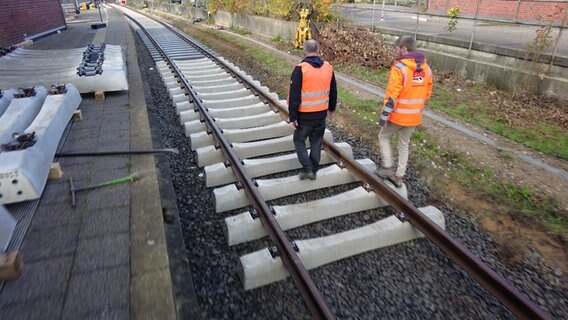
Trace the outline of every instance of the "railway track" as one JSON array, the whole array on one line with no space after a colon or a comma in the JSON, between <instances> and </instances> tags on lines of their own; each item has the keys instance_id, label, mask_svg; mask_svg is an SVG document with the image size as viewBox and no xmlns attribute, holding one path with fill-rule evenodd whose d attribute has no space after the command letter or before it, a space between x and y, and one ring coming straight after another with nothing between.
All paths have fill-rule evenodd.
<instances>
[{"instance_id":1,"label":"railway track","mask_svg":"<svg viewBox=\"0 0 568 320\"><path fill-rule=\"evenodd\" d=\"M211 188L216 213L237 213L224 218L225 233L228 245L235 245L268 236L274 245L240 256L240 275L245 289L254 289L291 276L314 318L328 319L335 317L307 270L361 253L420 237L424 235L499 300L518 317L524 319L547 319L548 315L451 237L444 230L444 216L435 207L415 208L407 199L406 187L398 189L374 176L375 163L368 159L353 159L351 145L334 141L331 132L326 132L322 162L325 166L319 172L316 181L300 181L296 173L300 166L295 155L292 140L292 129L286 124L287 112L284 102L237 67L171 26L126 9L122 9L148 48L171 98L176 112L195 153L196 163L203 170L205 186ZM391 206L397 213L367 226L322 237L291 242L284 231L323 220L371 209ZM327 189L337 190L312 201L274 206L274 200L292 197L298 193Z\"/></svg>"}]
</instances>

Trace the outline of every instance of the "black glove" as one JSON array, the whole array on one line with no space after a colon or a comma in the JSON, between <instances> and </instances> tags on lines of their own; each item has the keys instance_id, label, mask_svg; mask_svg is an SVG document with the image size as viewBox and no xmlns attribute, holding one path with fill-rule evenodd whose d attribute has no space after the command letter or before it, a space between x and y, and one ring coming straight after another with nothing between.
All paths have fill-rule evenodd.
<instances>
[{"instance_id":1,"label":"black glove","mask_svg":"<svg viewBox=\"0 0 568 320\"><path fill-rule=\"evenodd\" d=\"M379 126L381 126L383 127L387 125L388 121L388 119L389 113L386 112L382 112L380 117L379 120Z\"/></svg>"},{"instance_id":2,"label":"black glove","mask_svg":"<svg viewBox=\"0 0 568 320\"><path fill-rule=\"evenodd\" d=\"M389 97L386 104L384 105L383 110L380 116L379 117L379 125L382 126L386 126L388 122L388 118L391 112L393 111L395 103L394 99L391 97Z\"/></svg>"}]
</instances>

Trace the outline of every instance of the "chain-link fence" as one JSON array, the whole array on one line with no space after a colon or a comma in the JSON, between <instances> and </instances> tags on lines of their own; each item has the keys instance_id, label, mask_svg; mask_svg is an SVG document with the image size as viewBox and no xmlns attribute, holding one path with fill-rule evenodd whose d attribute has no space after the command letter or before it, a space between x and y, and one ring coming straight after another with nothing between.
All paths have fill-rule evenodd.
<instances>
[{"instance_id":1,"label":"chain-link fence","mask_svg":"<svg viewBox=\"0 0 568 320\"><path fill-rule=\"evenodd\" d=\"M475 0L475 13L459 13L452 16L450 11L454 7L447 7L445 12L426 11L420 6L405 6L398 4L391 4L387 1L376 0L370 3L347 4L335 6L338 18L350 24L368 27L374 31L378 29L384 30L393 29L400 30L407 34L412 34L416 37L420 34L435 42L441 39L467 41L468 57L472 50L482 48L484 44L491 44L524 52L525 56L520 56L516 58L533 59L553 65L559 56L568 58L568 37L565 30L568 26L568 8L560 8L554 18L546 17L536 21L519 20L519 6L511 6L510 19L491 17L480 14L482 0ZM488 8L483 8L485 13Z\"/></svg>"}]
</instances>

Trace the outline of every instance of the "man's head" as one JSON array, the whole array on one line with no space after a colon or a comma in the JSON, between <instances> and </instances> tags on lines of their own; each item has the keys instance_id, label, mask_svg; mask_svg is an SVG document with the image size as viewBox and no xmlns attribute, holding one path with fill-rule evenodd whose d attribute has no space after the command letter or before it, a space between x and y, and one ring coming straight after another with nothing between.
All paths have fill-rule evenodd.
<instances>
[{"instance_id":1,"label":"man's head","mask_svg":"<svg viewBox=\"0 0 568 320\"><path fill-rule=\"evenodd\" d=\"M303 46L304 52L304 54L306 57L311 56L318 56L320 47L318 42L315 40L311 39L306 41L305 41Z\"/></svg>"},{"instance_id":2,"label":"man's head","mask_svg":"<svg viewBox=\"0 0 568 320\"><path fill-rule=\"evenodd\" d=\"M407 54L405 53L416 51L416 42L414 38L409 36L401 36L394 44L396 48L397 48L400 55Z\"/></svg>"}]
</instances>

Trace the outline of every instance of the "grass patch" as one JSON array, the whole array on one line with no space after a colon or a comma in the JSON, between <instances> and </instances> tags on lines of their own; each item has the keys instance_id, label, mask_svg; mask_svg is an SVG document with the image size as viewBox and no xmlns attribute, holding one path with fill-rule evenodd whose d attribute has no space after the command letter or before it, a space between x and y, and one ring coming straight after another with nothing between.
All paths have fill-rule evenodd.
<instances>
[{"instance_id":1,"label":"grass patch","mask_svg":"<svg viewBox=\"0 0 568 320\"><path fill-rule=\"evenodd\" d=\"M529 147L547 154L553 155L562 159L568 160L568 133L564 130L548 124L540 124L534 128L516 128L507 126L503 121L495 121L491 123L490 130L500 135L525 145Z\"/></svg>"},{"instance_id":2,"label":"grass patch","mask_svg":"<svg viewBox=\"0 0 568 320\"><path fill-rule=\"evenodd\" d=\"M279 76L286 76L289 78L292 72L293 68L291 65L285 62L281 59L272 53L254 48L247 49L253 58L260 62L264 64L272 70Z\"/></svg>"},{"instance_id":3,"label":"grass patch","mask_svg":"<svg viewBox=\"0 0 568 320\"><path fill-rule=\"evenodd\" d=\"M388 82L389 68L382 68L370 70L369 68L366 68L359 65L338 65L333 67L338 71L363 80L385 88Z\"/></svg>"},{"instance_id":4,"label":"grass patch","mask_svg":"<svg viewBox=\"0 0 568 320\"><path fill-rule=\"evenodd\" d=\"M452 179L457 182L473 195L477 194L488 199L502 210L507 212L512 218L542 223L555 234L568 241L568 216L562 213L556 201L550 197L537 193L529 187L516 185L501 181L491 169L475 166L473 161L461 154L443 149L433 141L425 131L419 128L413 135L412 141L416 146L411 154L416 158L416 163L421 167L427 166L442 170Z\"/></svg>"},{"instance_id":5,"label":"grass patch","mask_svg":"<svg viewBox=\"0 0 568 320\"><path fill-rule=\"evenodd\" d=\"M248 30L243 28L235 27L233 27L229 29L229 30L240 35L248 35L252 33Z\"/></svg>"},{"instance_id":6,"label":"grass patch","mask_svg":"<svg viewBox=\"0 0 568 320\"><path fill-rule=\"evenodd\" d=\"M355 118L361 121L369 123L378 123L378 117L379 99L371 99L365 100L359 99L354 95L348 91L340 88L338 90L338 100L345 109L351 112Z\"/></svg>"},{"instance_id":7,"label":"grass patch","mask_svg":"<svg viewBox=\"0 0 568 320\"><path fill-rule=\"evenodd\" d=\"M482 26L499 26L504 27L502 26L511 27L515 27L520 28L520 26L513 23L506 22L492 21L484 21L480 23L477 25Z\"/></svg>"},{"instance_id":8,"label":"grass patch","mask_svg":"<svg viewBox=\"0 0 568 320\"><path fill-rule=\"evenodd\" d=\"M431 108L443 112L451 118L466 122L491 131L501 136L524 145L535 150L567 160L568 160L568 132L556 125L548 123L536 122L529 126L512 126L507 123L505 116L483 102L478 100L468 99L456 93L452 88L441 86L436 86L431 99L427 105ZM469 90L482 95L483 90L478 86L474 86Z\"/></svg>"}]
</instances>

